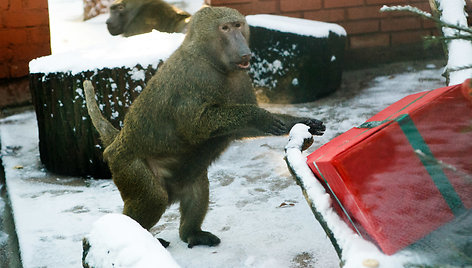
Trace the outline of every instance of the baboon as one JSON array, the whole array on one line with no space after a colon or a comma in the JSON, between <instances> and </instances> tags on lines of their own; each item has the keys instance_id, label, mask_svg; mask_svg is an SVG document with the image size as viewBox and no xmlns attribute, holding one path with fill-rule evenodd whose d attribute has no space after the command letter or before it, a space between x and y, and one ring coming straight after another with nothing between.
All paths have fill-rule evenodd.
<instances>
[{"instance_id":1,"label":"baboon","mask_svg":"<svg viewBox=\"0 0 472 268\"><path fill-rule=\"evenodd\" d=\"M268 135L286 135L294 123L306 123L313 135L322 135L326 127L318 120L271 113L257 106L256 97L247 71L251 55L248 45L249 29L244 16L234 9L219 7L204 7L192 17L187 34L182 44L159 69L130 107L125 117L123 128L119 132L103 117L98 109L91 82L84 83L90 117L106 148L103 155L109 166L124 203L123 213L134 219L147 229L156 224L167 207L174 202L180 202L181 219L179 233L181 239L191 247L198 245L214 246L220 243L220 239L209 232L202 231L201 226L209 205L209 182L207 176L207 168L227 147L231 141L242 137Z\"/></svg>"},{"instance_id":2,"label":"baboon","mask_svg":"<svg viewBox=\"0 0 472 268\"><path fill-rule=\"evenodd\" d=\"M126 37L139 34L150 32L154 29L163 32L184 32L191 15L188 13L177 8L162 0L116 0L110 7L110 16L106 22L108 30L112 36L122 34Z\"/></svg>"}]
</instances>

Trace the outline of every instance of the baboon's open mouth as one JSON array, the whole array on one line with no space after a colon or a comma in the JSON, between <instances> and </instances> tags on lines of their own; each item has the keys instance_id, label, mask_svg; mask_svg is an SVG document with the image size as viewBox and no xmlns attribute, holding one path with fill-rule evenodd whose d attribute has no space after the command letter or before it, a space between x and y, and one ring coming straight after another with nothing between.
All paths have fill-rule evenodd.
<instances>
[{"instance_id":1,"label":"baboon's open mouth","mask_svg":"<svg viewBox=\"0 0 472 268\"><path fill-rule=\"evenodd\" d=\"M250 64L249 61L243 61L245 62L238 63L237 66L242 69L246 69L249 68Z\"/></svg>"}]
</instances>

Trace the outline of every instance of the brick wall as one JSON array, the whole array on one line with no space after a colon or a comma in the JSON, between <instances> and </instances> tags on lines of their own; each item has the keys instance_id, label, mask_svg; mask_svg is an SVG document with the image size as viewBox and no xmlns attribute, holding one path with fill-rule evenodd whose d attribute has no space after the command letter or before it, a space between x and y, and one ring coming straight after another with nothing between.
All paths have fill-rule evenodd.
<instances>
[{"instance_id":1,"label":"brick wall","mask_svg":"<svg viewBox=\"0 0 472 268\"><path fill-rule=\"evenodd\" d=\"M48 55L51 53L49 24L48 5L47 0L0 0L0 79L5 78L14 78L26 76L29 72L28 65L29 61L40 56Z\"/></svg>"},{"instance_id":2,"label":"brick wall","mask_svg":"<svg viewBox=\"0 0 472 268\"><path fill-rule=\"evenodd\" d=\"M391 50L396 51L396 55L389 55L390 58L398 57L409 51L412 55L417 56L418 50L423 50L422 41L422 36L433 34L436 30L435 24L408 13L380 13L379 9L384 5L412 5L429 12L431 11L428 0L206 0L206 3L215 6L229 6L237 9L245 15L262 13L277 14L335 23L342 25L348 33L348 40L347 49L351 51L347 56L347 60L358 61L355 55L364 56L365 50L374 51L371 61L375 61L381 57L387 57L386 52ZM416 44L415 49L407 50L410 44ZM398 47L405 47L404 51L399 51Z\"/></svg>"}]
</instances>

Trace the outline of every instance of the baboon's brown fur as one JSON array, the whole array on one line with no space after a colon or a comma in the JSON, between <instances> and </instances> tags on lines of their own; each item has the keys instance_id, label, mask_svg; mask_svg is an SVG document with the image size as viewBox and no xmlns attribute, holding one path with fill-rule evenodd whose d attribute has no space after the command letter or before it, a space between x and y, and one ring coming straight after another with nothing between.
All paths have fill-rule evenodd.
<instances>
[{"instance_id":1,"label":"baboon's brown fur","mask_svg":"<svg viewBox=\"0 0 472 268\"><path fill-rule=\"evenodd\" d=\"M123 36L130 36L150 32L154 29L163 32L184 32L191 15L188 13L177 8L162 0L117 0L110 6L110 18L106 21L108 30L113 35L123 34Z\"/></svg>"},{"instance_id":2,"label":"baboon's brown fur","mask_svg":"<svg viewBox=\"0 0 472 268\"><path fill-rule=\"evenodd\" d=\"M221 241L213 234L200 230L208 207L209 199L209 184L207 176L207 168L227 147L231 141L243 137L268 134L277 135L286 134L295 123L301 122L309 125L312 134L321 135L326 127L318 120L271 113L258 107L250 79L245 69L249 67L250 51L248 47L249 29L244 17L234 9L211 7L206 7L197 12L191 20L188 32L182 44L161 67L132 105L125 117L123 128L118 132L102 117L95 102L93 89L90 82L85 83L86 96L90 115L106 147L104 157L109 165L113 179L119 190L124 201L124 213L137 221L145 228L149 229L157 222L168 206L174 202L180 202L181 221L180 228L180 236L190 247L200 244L214 246Z\"/></svg>"}]
</instances>

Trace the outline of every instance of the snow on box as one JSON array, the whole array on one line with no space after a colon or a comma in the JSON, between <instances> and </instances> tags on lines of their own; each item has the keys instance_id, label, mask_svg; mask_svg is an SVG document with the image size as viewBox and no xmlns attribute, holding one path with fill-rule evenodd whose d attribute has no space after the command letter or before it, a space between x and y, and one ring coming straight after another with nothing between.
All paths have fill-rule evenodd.
<instances>
[{"instance_id":1,"label":"snow on box","mask_svg":"<svg viewBox=\"0 0 472 268\"><path fill-rule=\"evenodd\" d=\"M55 54L30 61L30 73L46 73L69 72L73 75L85 71L107 68L126 67L132 68L138 64L145 66L152 65L156 67L160 60L165 60L179 47L184 38L184 34L178 33L165 33L154 31L150 33L134 36L128 38L118 37L110 39L106 42L94 45L86 48L82 48L72 51Z\"/></svg>"},{"instance_id":2,"label":"snow on box","mask_svg":"<svg viewBox=\"0 0 472 268\"><path fill-rule=\"evenodd\" d=\"M260 27L279 31L284 32L289 32L294 33L300 35L311 36L320 38L329 36L329 32L335 33L341 36L346 36L346 32L344 28L338 24L322 22L316 21L290 17L274 15L261 14L259 15L250 15L246 17L248 24L255 27Z\"/></svg>"}]
</instances>

